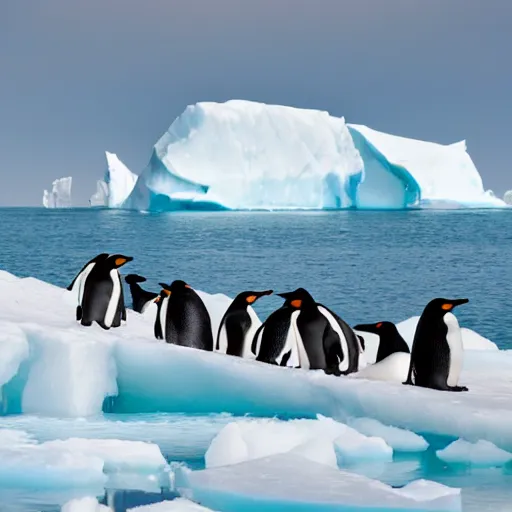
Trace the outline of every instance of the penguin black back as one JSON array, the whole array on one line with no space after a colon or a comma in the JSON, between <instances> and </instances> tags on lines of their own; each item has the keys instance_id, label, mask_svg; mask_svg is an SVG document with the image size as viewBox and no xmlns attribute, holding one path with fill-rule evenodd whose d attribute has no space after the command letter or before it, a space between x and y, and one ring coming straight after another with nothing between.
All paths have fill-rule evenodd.
<instances>
[{"instance_id":1,"label":"penguin black back","mask_svg":"<svg viewBox=\"0 0 512 512\"><path fill-rule=\"evenodd\" d=\"M98 323L102 328L119 327L122 320L126 320L126 311L123 290L118 269L134 258L120 254L113 254L106 257L100 255L93 265L86 265L75 281L79 280L79 304L77 308L77 320L80 320L82 325L89 326L94 322ZM71 289L74 286L72 282Z\"/></svg>"},{"instance_id":2,"label":"penguin black back","mask_svg":"<svg viewBox=\"0 0 512 512\"><path fill-rule=\"evenodd\" d=\"M376 334L379 338L379 344L376 359L376 363L381 361L393 353L400 352L410 353L410 349L406 342L400 334L394 323L386 321L370 324L359 324L354 327L355 330Z\"/></svg>"},{"instance_id":3,"label":"penguin black back","mask_svg":"<svg viewBox=\"0 0 512 512\"><path fill-rule=\"evenodd\" d=\"M125 282L129 285L130 291L132 298L132 304L133 310L139 313L143 312L146 306L157 298L159 294L153 292L147 291L142 288L139 283L145 282L146 278L142 276L135 274L130 274L125 277Z\"/></svg>"},{"instance_id":4,"label":"penguin black back","mask_svg":"<svg viewBox=\"0 0 512 512\"><path fill-rule=\"evenodd\" d=\"M210 351L213 351L213 339L210 315L202 300L199 296L188 284L181 280L176 280L170 285L160 283L166 296L161 302L163 303L160 308L164 307L165 301L167 301L167 307L165 317L165 330L163 337L167 343Z\"/></svg>"},{"instance_id":5,"label":"penguin black back","mask_svg":"<svg viewBox=\"0 0 512 512\"><path fill-rule=\"evenodd\" d=\"M264 291L245 291L238 294L227 309L220 322L216 342L216 350L221 351L229 355L243 357L247 349L251 345L253 337L255 333L255 322L259 321L254 312L249 310L250 306L263 296L273 294L272 290Z\"/></svg>"},{"instance_id":6,"label":"penguin black back","mask_svg":"<svg viewBox=\"0 0 512 512\"><path fill-rule=\"evenodd\" d=\"M466 387L457 385L462 363L463 351L460 330L456 317L452 314L452 310L459 305L467 303L469 299L449 299L437 298L427 304L418 322L411 351L411 361L406 384L447 391L467 391Z\"/></svg>"}]
</instances>

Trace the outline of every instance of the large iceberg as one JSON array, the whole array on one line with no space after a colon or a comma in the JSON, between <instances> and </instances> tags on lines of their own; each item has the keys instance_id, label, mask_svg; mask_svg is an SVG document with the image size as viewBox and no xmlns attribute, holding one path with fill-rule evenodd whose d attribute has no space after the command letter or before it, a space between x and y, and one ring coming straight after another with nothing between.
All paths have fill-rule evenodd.
<instances>
[{"instance_id":1,"label":"large iceberg","mask_svg":"<svg viewBox=\"0 0 512 512\"><path fill-rule=\"evenodd\" d=\"M115 155L107 153L111 175L116 175L116 179L106 180L108 196L115 199L105 202L106 206L148 211L163 211L187 209L269 210L276 209L381 209L483 207L502 207L506 204L484 188L481 177L466 150L466 141L446 145L421 141L379 132L365 126L345 123L345 119L333 116L327 112L239 100L231 100L224 103L202 102L188 106L155 144L149 163L138 177L129 171ZM103 196L103 189L98 188L97 196Z\"/></svg>"},{"instance_id":2,"label":"large iceberg","mask_svg":"<svg viewBox=\"0 0 512 512\"><path fill-rule=\"evenodd\" d=\"M63 177L53 181L51 191L44 190L42 203L45 208L68 208L72 206L71 192L72 184L72 177Z\"/></svg>"},{"instance_id":3,"label":"large iceberg","mask_svg":"<svg viewBox=\"0 0 512 512\"><path fill-rule=\"evenodd\" d=\"M126 165L113 153L106 151L107 168L104 174L104 180L98 180L96 186L96 191L91 197L89 201L90 206L105 206L111 208L118 208L122 206L132 191L137 180L138 176L130 171Z\"/></svg>"}]
</instances>

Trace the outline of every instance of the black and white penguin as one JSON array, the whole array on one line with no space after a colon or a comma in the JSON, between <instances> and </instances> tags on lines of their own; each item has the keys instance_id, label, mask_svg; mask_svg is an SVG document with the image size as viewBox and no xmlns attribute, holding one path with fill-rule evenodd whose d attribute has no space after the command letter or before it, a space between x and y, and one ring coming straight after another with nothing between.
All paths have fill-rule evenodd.
<instances>
[{"instance_id":1,"label":"black and white penguin","mask_svg":"<svg viewBox=\"0 0 512 512\"><path fill-rule=\"evenodd\" d=\"M130 274L125 277L125 281L129 286L132 298L132 304L133 310L139 313L143 313L147 308L159 295L158 293L147 291L142 288L139 283L145 282L146 278L136 274Z\"/></svg>"},{"instance_id":2,"label":"black and white penguin","mask_svg":"<svg viewBox=\"0 0 512 512\"><path fill-rule=\"evenodd\" d=\"M327 373L336 375L347 374L357 370L357 363L360 351L360 344L355 334L347 324L325 306L316 303L313 297L302 287L292 292L277 294L286 300L283 306L271 314L257 332L253 341L253 349L257 354L257 360L271 364L315 370L322 369Z\"/></svg>"},{"instance_id":3,"label":"black and white penguin","mask_svg":"<svg viewBox=\"0 0 512 512\"><path fill-rule=\"evenodd\" d=\"M399 352L410 353L410 349L406 342L400 334L394 323L386 321L370 324L360 324L353 327L354 331L360 331L372 333L378 336L379 340L378 348L375 363L378 363L392 354Z\"/></svg>"},{"instance_id":4,"label":"black and white penguin","mask_svg":"<svg viewBox=\"0 0 512 512\"><path fill-rule=\"evenodd\" d=\"M246 358L251 356L251 346L255 333L262 324L252 306L259 298L272 294L274 290L267 290L265 291L245 291L238 294L234 299L226 311L220 322L216 343L216 351L230 355Z\"/></svg>"},{"instance_id":5,"label":"black and white penguin","mask_svg":"<svg viewBox=\"0 0 512 512\"><path fill-rule=\"evenodd\" d=\"M160 295L155 300L158 304L154 327L154 331L156 339L164 339L167 343L209 351L213 351L214 346L210 316L206 307L199 295L186 283L181 280L176 280L170 285L159 283L162 288Z\"/></svg>"},{"instance_id":6,"label":"black and white penguin","mask_svg":"<svg viewBox=\"0 0 512 512\"><path fill-rule=\"evenodd\" d=\"M67 288L70 291L78 291L78 305L76 311L76 320L81 322L82 326L90 326L95 321L104 329L121 326L121 320L126 320L126 312L122 284L118 269L134 258L120 254L112 254L102 253L91 260L86 264Z\"/></svg>"},{"instance_id":7,"label":"black and white penguin","mask_svg":"<svg viewBox=\"0 0 512 512\"><path fill-rule=\"evenodd\" d=\"M411 352L411 357L408 375L405 384L419 386L438 390L451 391L468 391L467 387L457 385L461 373L463 360L463 348L461 332L458 321L452 311L457 306L468 303L469 299L450 299L436 298L427 304L417 324Z\"/></svg>"}]
</instances>

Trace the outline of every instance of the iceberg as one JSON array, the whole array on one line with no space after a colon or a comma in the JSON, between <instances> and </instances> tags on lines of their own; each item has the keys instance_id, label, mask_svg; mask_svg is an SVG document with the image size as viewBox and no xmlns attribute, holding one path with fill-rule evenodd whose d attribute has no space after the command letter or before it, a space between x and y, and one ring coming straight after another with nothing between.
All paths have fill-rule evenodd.
<instances>
[{"instance_id":1,"label":"iceberg","mask_svg":"<svg viewBox=\"0 0 512 512\"><path fill-rule=\"evenodd\" d=\"M467 151L465 140L445 145L379 132L363 125L346 123L344 118L332 116L328 112L240 100L231 100L223 103L201 102L187 106L155 144L149 162L138 177L129 171L115 155L107 153L110 174L118 177L112 180L105 179L109 197L113 198L106 206L144 211L205 210L382 209L430 208L505 207L505 202L484 189L482 179ZM99 202L104 195L102 183L96 194Z\"/></svg>"},{"instance_id":2,"label":"iceberg","mask_svg":"<svg viewBox=\"0 0 512 512\"><path fill-rule=\"evenodd\" d=\"M105 206L111 208L117 208L121 207L132 191L138 178L138 176L129 170L127 166L120 160L116 154L106 151L107 168L104 175L104 180L98 180L96 186L96 192L90 198L89 203L91 207Z\"/></svg>"},{"instance_id":3,"label":"iceberg","mask_svg":"<svg viewBox=\"0 0 512 512\"><path fill-rule=\"evenodd\" d=\"M380 512L389 511L461 511L460 489L452 488L431 481L419 480L398 489L361 475L336 469L304 459L295 454L280 454L232 465L197 471L181 470L176 476L176 486L182 495L212 509L233 512L241 510L263 510L271 512L282 512L299 510L332 511L346 511L359 510Z\"/></svg>"},{"instance_id":4,"label":"iceberg","mask_svg":"<svg viewBox=\"0 0 512 512\"><path fill-rule=\"evenodd\" d=\"M71 193L72 183L72 177L64 177L53 181L51 191L44 190L42 203L45 208L70 208L72 205Z\"/></svg>"},{"instance_id":5,"label":"iceberg","mask_svg":"<svg viewBox=\"0 0 512 512\"><path fill-rule=\"evenodd\" d=\"M508 205L512 205L512 190L508 190L510 191L505 192L503 200Z\"/></svg>"},{"instance_id":6,"label":"iceberg","mask_svg":"<svg viewBox=\"0 0 512 512\"><path fill-rule=\"evenodd\" d=\"M365 165L364 177L357 190L357 208L402 208L415 206L432 208L461 207L503 207L505 203L490 191L485 191L481 177L467 151L465 141L445 145L402 137L377 131L363 125L347 124L356 146L363 158Z\"/></svg>"},{"instance_id":7,"label":"iceberg","mask_svg":"<svg viewBox=\"0 0 512 512\"><path fill-rule=\"evenodd\" d=\"M354 145L343 118L332 117L326 112L237 100L232 100L224 103L202 102L187 107L155 145L148 165L142 172L132 193L122 207L140 210L207 209L315 209L350 207L353 193L350 188L362 173L363 163Z\"/></svg>"},{"instance_id":8,"label":"iceberg","mask_svg":"<svg viewBox=\"0 0 512 512\"><path fill-rule=\"evenodd\" d=\"M478 467L503 466L512 460L512 454L497 447L488 441L480 440L475 443L471 443L462 439L458 439L443 449L436 452L438 458L448 463L455 464L466 464Z\"/></svg>"},{"instance_id":9,"label":"iceberg","mask_svg":"<svg viewBox=\"0 0 512 512\"><path fill-rule=\"evenodd\" d=\"M111 512L110 508L104 505L99 504L98 500L93 497L83 497L85 498L74 499L67 502L61 507L61 512Z\"/></svg>"},{"instance_id":10,"label":"iceberg","mask_svg":"<svg viewBox=\"0 0 512 512\"><path fill-rule=\"evenodd\" d=\"M0 309L1 333L8 333L0 362L2 414L25 413L43 416L72 417L93 417L105 412L126 413L187 413L202 414L219 413L288 418L298 417L315 419L318 413L341 422L349 418L371 418L384 424L418 433L463 438L470 442L487 439L503 450L512 451L512 350L465 350L461 382L469 387L468 393L449 393L395 383L326 375L322 372L277 367L235 357L170 345L153 338L154 308L148 308L143 315L127 309L127 323L114 331L105 331L98 326L83 329L75 320L76 297L73 292L32 278L18 278L6 272L0 272L0 296L7 298ZM223 294L213 295L201 292L212 319L212 328L216 329L231 299ZM413 343L409 333L400 331L408 344ZM31 310L30 320L24 313ZM168 390L187 390L173 393Z\"/></svg>"}]
</instances>

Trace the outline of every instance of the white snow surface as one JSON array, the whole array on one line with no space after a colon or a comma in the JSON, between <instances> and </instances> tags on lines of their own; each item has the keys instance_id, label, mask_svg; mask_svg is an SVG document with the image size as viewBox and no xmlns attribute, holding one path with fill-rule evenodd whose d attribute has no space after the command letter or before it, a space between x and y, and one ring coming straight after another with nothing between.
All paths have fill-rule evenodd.
<instances>
[{"instance_id":1,"label":"white snow surface","mask_svg":"<svg viewBox=\"0 0 512 512\"><path fill-rule=\"evenodd\" d=\"M61 507L61 512L111 512L110 508L104 505L99 504L98 500L94 497L87 497L70 500Z\"/></svg>"},{"instance_id":2,"label":"white snow surface","mask_svg":"<svg viewBox=\"0 0 512 512\"><path fill-rule=\"evenodd\" d=\"M310 461L305 462L302 457L292 454L280 454L236 464L199 471L182 471L177 478L177 486L183 494L213 509L228 509L225 505L229 503L229 510L241 510L250 503L252 507L259 503L262 509L271 504L274 510L286 511L293 510L300 503L319 511L335 509L341 511L350 511L358 507L365 510L392 511L406 510L439 511L461 511L460 489L451 488L437 483L424 480L415 481L398 490L387 485L360 475L343 471Z\"/></svg>"},{"instance_id":3,"label":"white snow surface","mask_svg":"<svg viewBox=\"0 0 512 512\"><path fill-rule=\"evenodd\" d=\"M146 505L128 509L128 512L207 512L211 510L189 500L182 498L177 498L171 501L165 501L149 505Z\"/></svg>"},{"instance_id":4,"label":"white snow surface","mask_svg":"<svg viewBox=\"0 0 512 512\"><path fill-rule=\"evenodd\" d=\"M42 203L45 208L68 208L72 206L72 199L71 195L72 183L72 177L63 177L53 181L51 191L44 190Z\"/></svg>"},{"instance_id":5,"label":"white snow surface","mask_svg":"<svg viewBox=\"0 0 512 512\"><path fill-rule=\"evenodd\" d=\"M127 166L119 159L115 153L111 153L106 151L107 168L104 179L108 192L104 199L105 205L111 208L117 208L121 207L132 191L138 178L138 176L129 170ZM94 198L97 207L99 205L97 201L101 201L104 189L104 186L97 182L97 193L91 197L91 202Z\"/></svg>"},{"instance_id":6,"label":"white snow surface","mask_svg":"<svg viewBox=\"0 0 512 512\"><path fill-rule=\"evenodd\" d=\"M479 467L496 466L501 466L512 461L512 453L503 450L488 441L480 440L475 443L471 443L462 439L458 439L443 449L436 452L437 457L446 462L451 463L468 464Z\"/></svg>"},{"instance_id":7,"label":"white snow surface","mask_svg":"<svg viewBox=\"0 0 512 512\"><path fill-rule=\"evenodd\" d=\"M149 475L158 475L167 468L167 464L157 445L140 441L125 441L108 439L85 439L73 438L39 443L29 434L21 430L0 429L0 483L5 487L13 482L17 485L28 485L36 479L41 479L39 484L41 488L63 485L89 487L94 485L103 486L108 474L125 472Z\"/></svg>"},{"instance_id":8,"label":"white snow surface","mask_svg":"<svg viewBox=\"0 0 512 512\"><path fill-rule=\"evenodd\" d=\"M343 461L366 460L391 460L393 451L382 438L368 437L346 425L320 415L316 420L306 419L283 421L265 419L243 420L230 423L223 428L213 440L205 455L205 467L210 468L233 464L283 453L292 452L319 463L337 467L336 452L340 454ZM316 444L319 440L324 443L320 446Z\"/></svg>"},{"instance_id":9,"label":"white snow surface","mask_svg":"<svg viewBox=\"0 0 512 512\"><path fill-rule=\"evenodd\" d=\"M352 206L345 189L349 178L362 172L363 164L343 119L331 116L327 112L238 100L231 100L224 103L202 102L188 106L156 143L149 164L141 174L134 191L124 206L139 210L170 209L179 208L182 203L193 204L203 203L230 209L254 209L335 208Z\"/></svg>"},{"instance_id":10,"label":"white snow surface","mask_svg":"<svg viewBox=\"0 0 512 512\"><path fill-rule=\"evenodd\" d=\"M504 202L498 198L490 191L485 191L481 177L466 149L466 141L445 145L397 136L375 130L363 125L349 124L348 126L363 135L385 158L387 162L402 168L419 185L421 202L428 204L437 203L454 203L464 206L497 207L504 206Z\"/></svg>"},{"instance_id":11,"label":"white snow surface","mask_svg":"<svg viewBox=\"0 0 512 512\"><path fill-rule=\"evenodd\" d=\"M467 393L449 393L388 382L377 382L364 379L327 376L322 372L287 369L224 355L170 345L153 338L154 307L149 308L143 316L127 309L128 321L119 328L105 331L98 326L82 327L75 320L76 298L72 292L32 278L18 278L0 270L0 297L4 297L0 311L0 336L8 342L1 344L0 374L2 390L2 410L58 417L79 417L100 415L105 397L113 397L113 412L135 413L140 412L227 413L272 416L278 414L313 416L319 414L341 420L356 417L372 418L384 424L418 432L460 437L472 442L484 439L505 450L512 451L512 351L497 350L486 341L484 350L465 350L461 384L470 387ZM199 292L210 312L214 333L231 299L224 295ZM413 341L402 331L409 345Z\"/></svg>"}]
</instances>

